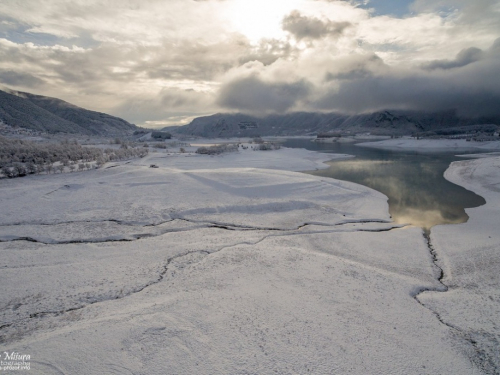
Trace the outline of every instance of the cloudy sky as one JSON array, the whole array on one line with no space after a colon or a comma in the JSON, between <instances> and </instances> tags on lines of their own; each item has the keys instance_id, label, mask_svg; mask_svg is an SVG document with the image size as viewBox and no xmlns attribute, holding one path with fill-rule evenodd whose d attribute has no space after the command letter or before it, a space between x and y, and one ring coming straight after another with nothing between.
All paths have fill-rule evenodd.
<instances>
[{"instance_id":1,"label":"cloudy sky","mask_svg":"<svg viewBox=\"0 0 500 375\"><path fill-rule=\"evenodd\" d=\"M443 110L452 108L467 116L500 115L500 0L184 0L0 0L0 85L17 90L57 97L83 107L116 115L136 124L150 127L183 124L198 116L222 112L241 112L259 114L310 111L360 113L383 109Z\"/></svg>"}]
</instances>

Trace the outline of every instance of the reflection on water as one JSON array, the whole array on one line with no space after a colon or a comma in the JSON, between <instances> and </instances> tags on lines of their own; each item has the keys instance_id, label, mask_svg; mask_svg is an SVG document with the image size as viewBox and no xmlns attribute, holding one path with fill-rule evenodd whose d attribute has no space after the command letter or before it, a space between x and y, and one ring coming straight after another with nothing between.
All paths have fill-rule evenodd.
<instances>
[{"instance_id":1,"label":"reflection on water","mask_svg":"<svg viewBox=\"0 0 500 375\"><path fill-rule=\"evenodd\" d=\"M315 175L334 178L358 183L369 187L381 192L389 197L389 212L396 223L407 223L422 227L428 233L431 227L438 224L452 224L465 222L469 219L463 208L477 207L485 203L483 198L467 190L444 179L443 174L451 162L459 159L448 153L433 153L399 152L371 149L348 144L319 144L306 140L289 140L283 145L287 147L301 147L325 152L344 153L356 155L356 159L341 161L329 162L330 168L309 173Z\"/></svg>"}]
</instances>

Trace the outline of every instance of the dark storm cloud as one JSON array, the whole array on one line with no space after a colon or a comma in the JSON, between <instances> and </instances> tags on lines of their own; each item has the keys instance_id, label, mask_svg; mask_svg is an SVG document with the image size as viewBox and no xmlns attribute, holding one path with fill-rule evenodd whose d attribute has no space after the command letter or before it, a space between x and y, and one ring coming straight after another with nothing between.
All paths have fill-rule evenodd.
<instances>
[{"instance_id":1,"label":"dark storm cloud","mask_svg":"<svg viewBox=\"0 0 500 375\"><path fill-rule=\"evenodd\" d=\"M279 82L266 82L255 76L248 77L234 80L222 86L219 92L218 101L219 105L226 108L257 113L262 112L274 112L281 113L290 109L294 106L302 99L306 97L310 90L310 84L302 80L291 83Z\"/></svg>"},{"instance_id":2,"label":"dark storm cloud","mask_svg":"<svg viewBox=\"0 0 500 375\"><path fill-rule=\"evenodd\" d=\"M316 104L319 109L332 109L351 112L366 112L387 109L406 109L426 111L436 111L454 109L460 114L466 116L487 116L500 115L500 62L489 60L443 73L422 73L415 72L404 75L396 75L386 74L367 78L341 82L340 88L322 97Z\"/></svg>"},{"instance_id":3,"label":"dark storm cloud","mask_svg":"<svg viewBox=\"0 0 500 375\"><path fill-rule=\"evenodd\" d=\"M32 75L27 73L21 73L10 70L0 70L0 83L10 86L36 87L41 85L45 82L43 80Z\"/></svg>"},{"instance_id":4,"label":"dark storm cloud","mask_svg":"<svg viewBox=\"0 0 500 375\"><path fill-rule=\"evenodd\" d=\"M324 21L318 18L302 16L299 11L293 11L283 19L282 26L284 30L290 32L297 40L306 39L319 39L328 36L339 36L347 28L352 25L348 22L340 22Z\"/></svg>"},{"instance_id":5,"label":"dark storm cloud","mask_svg":"<svg viewBox=\"0 0 500 375\"><path fill-rule=\"evenodd\" d=\"M481 116L500 115L498 104L500 100L500 93L486 90L474 85L450 85L449 81L435 77L408 77L398 78L385 76L347 82L342 84L339 91L325 96L317 104L320 109L332 109L356 113L376 111L386 109L400 109L430 111L436 111L452 109L458 110L460 114L468 116Z\"/></svg>"},{"instance_id":6,"label":"dark storm cloud","mask_svg":"<svg viewBox=\"0 0 500 375\"><path fill-rule=\"evenodd\" d=\"M498 38L497 38L490 49L490 54L500 56L500 37Z\"/></svg>"},{"instance_id":7,"label":"dark storm cloud","mask_svg":"<svg viewBox=\"0 0 500 375\"><path fill-rule=\"evenodd\" d=\"M387 67L379 56L375 54L369 54L367 55L361 55L352 57L346 61L344 61L343 67L339 67L340 64L336 63L337 71L335 72L329 71L325 76L325 81L344 80L351 80L368 78L374 75L374 73L382 68Z\"/></svg>"},{"instance_id":8,"label":"dark storm cloud","mask_svg":"<svg viewBox=\"0 0 500 375\"><path fill-rule=\"evenodd\" d=\"M454 60L437 60L424 64L422 68L430 70L439 69L450 69L462 67L478 61L482 59L484 54L482 50L474 47L471 47L460 51Z\"/></svg>"},{"instance_id":9,"label":"dark storm cloud","mask_svg":"<svg viewBox=\"0 0 500 375\"><path fill-rule=\"evenodd\" d=\"M390 109L398 109L426 111L456 110L460 115L476 117L481 116L500 116L500 38L490 48L483 51L477 48L466 48L453 59L429 62L426 69L415 67L401 68L388 65L376 54L358 55L337 59L323 81L316 81L315 85L303 80L297 80L293 83L284 83L270 79L264 80L258 73L243 78L235 76L231 81L221 87L217 102L221 107L247 112L276 112L281 113L293 110L307 110L336 111L347 113L359 113Z\"/></svg>"},{"instance_id":10,"label":"dark storm cloud","mask_svg":"<svg viewBox=\"0 0 500 375\"><path fill-rule=\"evenodd\" d=\"M461 115L474 117L481 116L500 116L500 38L495 41L492 47L485 51L475 48L469 48L461 51L454 60L435 61L428 64L426 69L412 69L403 71L385 66L384 69L356 69L343 75L337 75L333 86L314 103L315 108L323 110L337 110L343 112L357 113L374 111L386 109L400 109L430 111L436 111L454 109Z\"/></svg>"},{"instance_id":11,"label":"dark storm cloud","mask_svg":"<svg viewBox=\"0 0 500 375\"><path fill-rule=\"evenodd\" d=\"M328 72L325 77L325 81L342 80L349 80L367 78L373 75L372 71L366 68L362 67L359 68L350 70L346 72L342 72L334 74L335 73Z\"/></svg>"}]
</instances>

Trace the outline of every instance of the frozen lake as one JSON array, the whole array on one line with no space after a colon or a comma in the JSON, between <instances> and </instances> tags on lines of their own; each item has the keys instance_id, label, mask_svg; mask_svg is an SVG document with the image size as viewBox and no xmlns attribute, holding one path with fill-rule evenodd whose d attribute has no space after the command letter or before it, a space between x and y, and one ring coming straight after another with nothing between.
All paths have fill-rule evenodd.
<instances>
[{"instance_id":1,"label":"frozen lake","mask_svg":"<svg viewBox=\"0 0 500 375\"><path fill-rule=\"evenodd\" d=\"M389 211L395 223L409 223L421 227L428 233L432 226L442 224L454 224L466 222L468 217L464 209L483 205L486 201L476 194L446 180L443 175L451 162L464 159L455 156L456 152L429 152L421 153L413 151L395 151L355 146L353 143L323 143L313 142L308 139L291 139L284 142L284 147L301 148L329 153L353 154L357 158L329 162L330 168L309 172L314 175L327 177L354 182L367 186L381 192L389 197Z\"/></svg>"}]
</instances>

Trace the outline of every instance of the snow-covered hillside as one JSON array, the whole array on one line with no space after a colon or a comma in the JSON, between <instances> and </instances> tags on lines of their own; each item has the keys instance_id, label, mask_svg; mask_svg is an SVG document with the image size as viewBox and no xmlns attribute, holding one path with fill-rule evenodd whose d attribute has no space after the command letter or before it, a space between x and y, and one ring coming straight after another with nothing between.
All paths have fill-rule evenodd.
<instances>
[{"instance_id":1,"label":"snow-covered hillside","mask_svg":"<svg viewBox=\"0 0 500 375\"><path fill-rule=\"evenodd\" d=\"M17 127L50 133L61 133L108 136L123 136L133 133L138 127L120 118L103 113L88 110L71 104L60 99L5 89L0 91L0 120L12 127Z\"/></svg>"}]
</instances>

